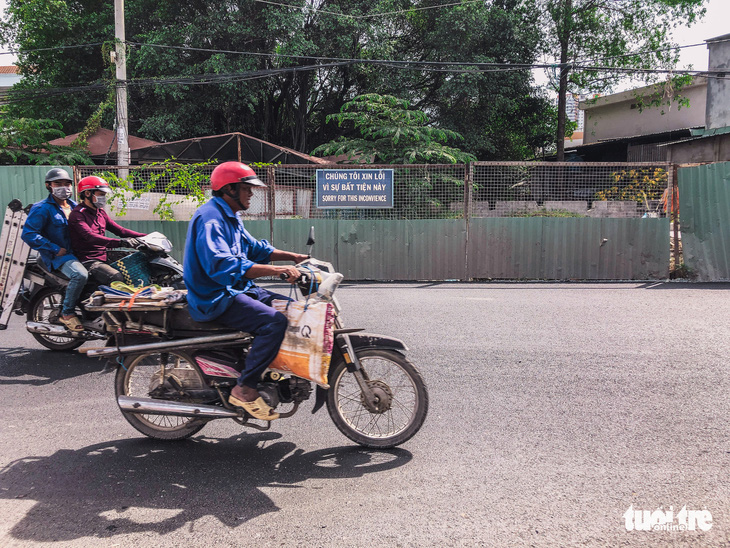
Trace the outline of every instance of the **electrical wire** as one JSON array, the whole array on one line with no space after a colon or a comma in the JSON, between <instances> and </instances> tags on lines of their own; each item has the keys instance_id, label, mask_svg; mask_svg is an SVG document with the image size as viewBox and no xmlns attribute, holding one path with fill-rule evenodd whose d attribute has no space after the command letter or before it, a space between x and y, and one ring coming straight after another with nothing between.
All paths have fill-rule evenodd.
<instances>
[{"instance_id":1,"label":"electrical wire","mask_svg":"<svg viewBox=\"0 0 730 548\"><path fill-rule=\"evenodd\" d=\"M72 45L61 46L57 46L46 48L41 48L18 50L0 51L0 55L23 54L44 51L52 51L68 49L96 46L102 45L105 42L94 42L96 43L91 43Z\"/></svg>"},{"instance_id":2,"label":"electrical wire","mask_svg":"<svg viewBox=\"0 0 730 548\"><path fill-rule=\"evenodd\" d=\"M657 69L625 67L600 66L581 64L519 63L494 63L467 61L432 61L336 58L271 54L230 50L221 50L129 42L129 45L141 47L145 46L161 48L259 56L274 58L306 59L319 62L315 64L293 66L241 72L129 79L125 81L118 81L117 84L125 83L130 86L186 85L191 86L241 82L306 71L322 70L358 64L374 65L392 69L413 70L424 72L440 72L470 74L477 74L544 69L561 69L599 72L630 75L680 75L701 76L709 78L725 78L727 69L690 70L686 69ZM62 87L31 89L12 89L7 91L3 103L24 101L47 98L70 93L79 93L97 91L108 88L109 82L93 82L88 84ZM61 46L57 49L94 46L102 43ZM694 44L680 47L694 47L701 44ZM55 48L41 48L46 50Z\"/></svg>"},{"instance_id":3,"label":"electrical wire","mask_svg":"<svg viewBox=\"0 0 730 548\"><path fill-rule=\"evenodd\" d=\"M321 13L325 14L354 19L362 19L387 16L426 10L436 9L446 7L451 7L479 3L483 3L485 0L466 0L462 2L458 2L443 4L432 6L416 7L405 10L400 10L362 15L354 15L336 12L305 6L298 6L276 2L269 0L254 0L255 2L282 7L317 13Z\"/></svg>"}]
</instances>

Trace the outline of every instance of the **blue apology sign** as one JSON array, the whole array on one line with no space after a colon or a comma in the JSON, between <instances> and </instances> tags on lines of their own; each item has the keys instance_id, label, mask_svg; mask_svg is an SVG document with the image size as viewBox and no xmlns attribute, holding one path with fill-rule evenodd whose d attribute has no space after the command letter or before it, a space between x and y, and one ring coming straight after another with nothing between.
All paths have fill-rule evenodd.
<instances>
[{"instance_id":1,"label":"blue apology sign","mask_svg":"<svg viewBox=\"0 0 730 548\"><path fill-rule=\"evenodd\" d=\"M317 170L317 208L393 208L393 169L375 169L369 170L363 169L361 170Z\"/></svg>"}]
</instances>

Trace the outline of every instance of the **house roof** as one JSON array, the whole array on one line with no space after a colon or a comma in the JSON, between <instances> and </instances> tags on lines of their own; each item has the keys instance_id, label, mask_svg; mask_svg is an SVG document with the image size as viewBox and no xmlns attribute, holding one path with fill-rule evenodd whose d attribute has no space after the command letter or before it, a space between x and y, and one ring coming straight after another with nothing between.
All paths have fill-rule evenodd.
<instances>
[{"instance_id":1,"label":"house roof","mask_svg":"<svg viewBox=\"0 0 730 548\"><path fill-rule=\"evenodd\" d=\"M639 144L657 143L667 139L673 139L689 137L692 132L700 128L683 128L650 134L640 135L601 140L591 143L567 147L566 145L565 150L573 150L593 148L614 144L629 143L633 141Z\"/></svg>"},{"instance_id":2,"label":"house roof","mask_svg":"<svg viewBox=\"0 0 730 548\"><path fill-rule=\"evenodd\" d=\"M630 101L636 101L637 96L654 95L658 93L663 93L662 84L658 83L638 88L636 88L609 95L604 95L591 99L580 101L579 106L580 110L587 110L595 108L599 108L607 105ZM700 76L695 76L691 83L683 87L685 90L690 88L702 86L707 86L707 79Z\"/></svg>"},{"instance_id":3,"label":"house roof","mask_svg":"<svg viewBox=\"0 0 730 548\"><path fill-rule=\"evenodd\" d=\"M117 144L116 135L114 131L104 128L100 128L87 139L87 149L91 157L102 157L108 154L112 153L116 154L117 148ZM158 144L157 142L129 135L129 144L130 150L133 150ZM79 132L62 138L49 141L49 144L61 146L68 146L79 136Z\"/></svg>"},{"instance_id":4,"label":"house roof","mask_svg":"<svg viewBox=\"0 0 730 548\"><path fill-rule=\"evenodd\" d=\"M724 126L726 127L707 129L698 129L692 131L692 134L689 138L681 139L661 144L657 146L669 146L684 143L712 138L717 136L730 134L730 126Z\"/></svg>"},{"instance_id":5,"label":"house roof","mask_svg":"<svg viewBox=\"0 0 730 548\"><path fill-rule=\"evenodd\" d=\"M238 132L233 132L220 135L199 137L166 143L159 143L132 151L132 160L137 163L143 163L155 161L162 161L173 157L179 162L198 162L212 160L224 161L235 160L251 163L312 164L326 164L327 161Z\"/></svg>"},{"instance_id":6,"label":"house roof","mask_svg":"<svg viewBox=\"0 0 730 548\"><path fill-rule=\"evenodd\" d=\"M18 67L14 65L9 65L11 66L0 66L0 74L18 74L19 72Z\"/></svg>"},{"instance_id":7,"label":"house roof","mask_svg":"<svg viewBox=\"0 0 730 548\"><path fill-rule=\"evenodd\" d=\"M730 40L730 34L727 34L723 35L705 40L707 43L719 41L723 41Z\"/></svg>"}]
</instances>

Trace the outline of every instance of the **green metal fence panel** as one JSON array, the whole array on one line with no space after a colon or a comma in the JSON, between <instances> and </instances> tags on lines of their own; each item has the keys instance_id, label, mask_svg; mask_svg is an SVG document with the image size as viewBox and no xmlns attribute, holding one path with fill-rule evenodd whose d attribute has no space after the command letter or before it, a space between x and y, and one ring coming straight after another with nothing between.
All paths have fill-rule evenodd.
<instances>
[{"instance_id":1,"label":"green metal fence panel","mask_svg":"<svg viewBox=\"0 0 730 548\"><path fill-rule=\"evenodd\" d=\"M31 204L46 198L48 194L44 184L45 175L50 168L55 167L60 167L72 174L72 168L67 166L0 166L0 207L4 210L8 203L14 199L19 199L24 206Z\"/></svg>"},{"instance_id":2,"label":"green metal fence panel","mask_svg":"<svg viewBox=\"0 0 730 548\"><path fill-rule=\"evenodd\" d=\"M730 162L725 162L688 168L681 168L678 173L682 251L685 265L696 275L698 281L730 281Z\"/></svg>"},{"instance_id":3,"label":"green metal fence panel","mask_svg":"<svg viewBox=\"0 0 730 548\"><path fill-rule=\"evenodd\" d=\"M270 242L279 249L301 253L309 253L306 243L310 227L315 227L315 244L312 250L312 255L318 259L332 263L336 269L340 270L338 254L338 221L315 219L283 219L274 221L273 237ZM246 221L244 225L248 228L250 222Z\"/></svg>"},{"instance_id":4,"label":"green metal fence panel","mask_svg":"<svg viewBox=\"0 0 730 548\"><path fill-rule=\"evenodd\" d=\"M470 220L468 255L468 277L475 279L611 280L630 280L667 279L669 272L669 221L665 219L515 218L481 218Z\"/></svg>"},{"instance_id":5,"label":"green metal fence panel","mask_svg":"<svg viewBox=\"0 0 730 548\"><path fill-rule=\"evenodd\" d=\"M173 246L172 256L182 263L185 244L189 221L125 221L123 217L116 220L123 226L132 230L143 233L150 233L156 231L160 232L166 235L171 242ZM246 221L245 225L247 230L255 237L259 239L270 239L270 223L266 221L254 220L256 221Z\"/></svg>"},{"instance_id":6,"label":"green metal fence panel","mask_svg":"<svg viewBox=\"0 0 730 548\"><path fill-rule=\"evenodd\" d=\"M436 280L463 279L465 272L465 225L463 220L443 219L426 221L339 221L338 256L341 272L349 279L388 280Z\"/></svg>"},{"instance_id":7,"label":"green metal fence panel","mask_svg":"<svg viewBox=\"0 0 730 548\"><path fill-rule=\"evenodd\" d=\"M306 242L310 227L314 225L316 243L312 252L315 257L331 262L348 280L454 280L477 279L610 280L636 280L667 279L669 266L669 221L665 219L617 219L486 218L471 220L468 246L464 220L374 221L359 221L298 219L274 221L274 238L270 238L271 226L268 221L245 221L246 229L257 238L270 240L277 248L307 253ZM182 261L188 222L179 221L121 221L124 226L140 232L160 231L168 236L174 247L173 256Z\"/></svg>"},{"instance_id":8,"label":"green metal fence panel","mask_svg":"<svg viewBox=\"0 0 730 548\"><path fill-rule=\"evenodd\" d=\"M274 224L274 245L279 248L303 252L307 252L305 244L310 226L314 226L316 243L312 252L315 257L331 262L348 280L431 280L464 279L466 242L464 221L456 219L438 220L402 220L398 221L382 220L305 220L277 220Z\"/></svg>"}]
</instances>

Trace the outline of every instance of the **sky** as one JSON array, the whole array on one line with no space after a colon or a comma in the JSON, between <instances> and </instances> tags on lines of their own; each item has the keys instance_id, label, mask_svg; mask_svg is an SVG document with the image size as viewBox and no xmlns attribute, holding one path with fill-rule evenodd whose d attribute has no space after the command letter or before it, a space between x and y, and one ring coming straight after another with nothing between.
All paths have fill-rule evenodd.
<instances>
[{"instance_id":1,"label":"sky","mask_svg":"<svg viewBox=\"0 0 730 548\"><path fill-rule=\"evenodd\" d=\"M706 3L707 15L698 23L689 28L679 28L674 30L673 35L675 42L680 45L685 45L701 43L708 39L730 33L730 2L726 0L710 0ZM708 52L704 43L702 46L682 49L680 61L677 67L679 69L691 67L695 70L706 70L708 66ZM9 65L15 60L13 55L0 55L0 65ZM543 82L547 80L545 74L535 74L537 82ZM2 15L6 4L6 0L0 0L0 15ZM0 52L7 51L7 48L0 48Z\"/></svg>"}]
</instances>

